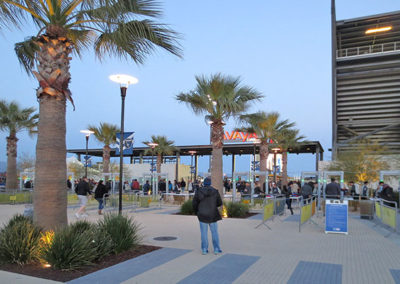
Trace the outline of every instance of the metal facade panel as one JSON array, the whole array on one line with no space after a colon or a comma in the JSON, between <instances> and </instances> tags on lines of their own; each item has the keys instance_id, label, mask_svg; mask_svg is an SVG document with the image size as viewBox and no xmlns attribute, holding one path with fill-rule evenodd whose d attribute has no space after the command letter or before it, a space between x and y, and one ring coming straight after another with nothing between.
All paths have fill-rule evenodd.
<instances>
[{"instance_id":1,"label":"metal facade panel","mask_svg":"<svg viewBox=\"0 0 400 284\"><path fill-rule=\"evenodd\" d=\"M354 147L348 144L348 140L361 135L372 134L364 137L387 146L389 152L400 153L400 11L382 15L378 15L336 22L336 42L337 46L335 75L336 85L336 106L334 110L336 115L337 132L336 141L338 151L350 150ZM364 32L371 27L392 26L391 31L367 35Z\"/></svg>"}]
</instances>

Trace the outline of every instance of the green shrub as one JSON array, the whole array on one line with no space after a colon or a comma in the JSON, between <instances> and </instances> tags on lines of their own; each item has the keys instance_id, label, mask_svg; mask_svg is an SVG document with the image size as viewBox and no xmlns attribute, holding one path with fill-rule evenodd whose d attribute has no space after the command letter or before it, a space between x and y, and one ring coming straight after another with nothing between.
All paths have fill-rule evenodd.
<instances>
[{"instance_id":1,"label":"green shrub","mask_svg":"<svg viewBox=\"0 0 400 284\"><path fill-rule=\"evenodd\" d=\"M83 233L90 230L94 229L94 225L91 223L85 220L80 220L70 225L69 226L73 234L75 233L78 234Z\"/></svg>"},{"instance_id":2,"label":"green shrub","mask_svg":"<svg viewBox=\"0 0 400 284\"><path fill-rule=\"evenodd\" d=\"M0 232L0 261L4 263L16 263L21 265L39 260L39 242L41 235L41 229L32 223L32 220L21 215L15 215L9 222Z\"/></svg>"},{"instance_id":3,"label":"green shrub","mask_svg":"<svg viewBox=\"0 0 400 284\"><path fill-rule=\"evenodd\" d=\"M113 246L113 251L116 255L121 252L126 251L139 245L142 239L140 232L141 229L139 224L131 218L126 216L113 214L106 214L103 219L98 222L98 228L102 234L108 234L111 238Z\"/></svg>"},{"instance_id":4,"label":"green shrub","mask_svg":"<svg viewBox=\"0 0 400 284\"><path fill-rule=\"evenodd\" d=\"M41 258L53 267L53 268L65 270L72 270L80 268L87 265L92 265L94 261L98 256L96 243L93 237L93 230L88 230L81 232L75 226L68 226L56 232L55 233L51 241L47 242L42 242L41 248Z\"/></svg>"},{"instance_id":5,"label":"green shrub","mask_svg":"<svg viewBox=\"0 0 400 284\"><path fill-rule=\"evenodd\" d=\"M194 215L194 212L192 204L192 200L188 200L184 202L181 206L180 210L180 214L185 215Z\"/></svg>"},{"instance_id":6,"label":"green shrub","mask_svg":"<svg viewBox=\"0 0 400 284\"><path fill-rule=\"evenodd\" d=\"M241 203L237 202L226 202L225 205L228 217L232 218L243 217L249 212L249 206L246 204Z\"/></svg>"},{"instance_id":7,"label":"green shrub","mask_svg":"<svg viewBox=\"0 0 400 284\"><path fill-rule=\"evenodd\" d=\"M5 226L5 227L9 227L14 225L15 224L19 222L27 222L33 224L33 219L31 217L27 217L21 214L16 214L11 218Z\"/></svg>"}]
</instances>

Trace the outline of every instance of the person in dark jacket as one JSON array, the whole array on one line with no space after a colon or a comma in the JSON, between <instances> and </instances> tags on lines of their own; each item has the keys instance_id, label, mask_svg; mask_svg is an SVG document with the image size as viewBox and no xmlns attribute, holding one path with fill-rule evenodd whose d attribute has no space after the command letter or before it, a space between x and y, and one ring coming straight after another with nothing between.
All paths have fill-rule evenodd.
<instances>
[{"instance_id":1,"label":"person in dark jacket","mask_svg":"<svg viewBox=\"0 0 400 284\"><path fill-rule=\"evenodd\" d=\"M338 199L340 198L340 187L338 183L336 183L334 178L332 178L330 183L327 185L325 191L327 199L328 198L335 199L335 198Z\"/></svg>"},{"instance_id":2,"label":"person in dark jacket","mask_svg":"<svg viewBox=\"0 0 400 284\"><path fill-rule=\"evenodd\" d=\"M98 212L99 215L102 215L102 209L104 208L103 203L105 195L109 194L108 193L108 191L106 187L103 183L103 180L100 180L97 185L94 196L95 198L98 202L99 203Z\"/></svg>"},{"instance_id":3,"label":"person in dark jacket","mask_svg":"<svg viewBox=\"0 0 400 284\"><path fill-rule=\"evenodd\" d=\"M380 198L382 198L385 206L386 205L389 206L394 207L395 205L391 203L387 203L384 201L395 201L395 198L393 192L393 188L388 185L389 184L384 184L381 193Z\"/></svg>"},{"instance_id":4,"label":"person in dark jacket","mask_svg":"<svg viewBox=\"0 0 400 284\"><path fill-rule=\"evenodd\" d=\"M88 201L88 195L91 195L90 187L89 186L88 179L85 177L83 177L80 182L76 185L75 191L77 195L80 202L80 207L76 213L75 214L76 218L80 218L81 216L85 217L89 216L86 213L86 205Z\"/></svg>"},{"instance_id":5,"label":"person in dark jacket","mask_svg":"<svg viewBox=\"0 0 400 284\"><path fill-rule=\"evenodd\" d=\"M310 182L304 184L301 188L301 194L304 200L308 199L312 197L313 187L314 189L314 184L311 180Z\"/></svg>"},{"instance_id":6,"label":"person in dark jacket","mask_svg":"<svg viewBox=\"0 0 400 284\"><path fill-rule=\"evenodd\" d=\"M204 186L196 191L195 195L192 202L194 212L197 216L200 224L201 240L201 244L202 254L204 255L208 253L208 226L210 226L212 236L212 240L215 254L222 253L219 242L218 230L217 225L217 221L222 219L220 214L217 208L222 205L222 201L219 193L216 189L211 186L211 180L208 176L203 183Z\"/></svg>"},{"instance_id":7,"label":"person in dark jacket","mask_svg":"<svg viewBox=\"0 0 400 284\"><path fill-rule=\"evenodd\" d=\"M291 182L287 185L289 186L284 185L282 190L282 194L284 194L286 198L286 202L287 206L291 213L292 216L293 214L292 203L292 199L290 198L292 194L292 188L291 190L292 182Z\"/></svg>"}]
</instances>

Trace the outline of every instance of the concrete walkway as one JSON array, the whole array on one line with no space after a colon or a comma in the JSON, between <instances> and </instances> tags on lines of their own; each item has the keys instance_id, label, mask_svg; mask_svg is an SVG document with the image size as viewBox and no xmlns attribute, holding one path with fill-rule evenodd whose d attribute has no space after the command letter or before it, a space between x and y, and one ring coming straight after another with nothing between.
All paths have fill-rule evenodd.
<instances>
[{"instance_id":1,"label":"concrete walkway","mask_svg":"<svg viewBox=\"0 0 400 284\"><path fill-rule=\"evenodd\" d=\"M323 218L313 218L318 225L306 224L299 234L298 217L288 215L277 218L268 224L272 230L262 226L255 230L260 221L260 215L249 219L225 219L218 223L223 254L219 255L201 255L199 225L196 217L175 215L170 214L177 211L177 207L164 207L160 208L141 209L134 213L131 209L125 210L143 225L144 244L157 245L165 248L75 280L69 283L221 283L400 283L400 234L393 234L386 238L388 231L368 220L361 220L355 215L349 219L349 235L325 234L323 228ZM0 271L1 283L35 283L32 278L11 273ZM0 221L4 222L15 213L22 213L24 207L19 205L14 206L2 205L0 209ZM178 240L168 241L156 241L152 238L160 236L175 236ZM95 215L95 211L89 211L88 220L95 221L102 216ZM75 209L69 208L68 213L70 222L76 220L73 214ZM40 283L48 283L41 279L35 279ZM299 213L297 208L295 214Z\"/></svg>"}]
</instances>

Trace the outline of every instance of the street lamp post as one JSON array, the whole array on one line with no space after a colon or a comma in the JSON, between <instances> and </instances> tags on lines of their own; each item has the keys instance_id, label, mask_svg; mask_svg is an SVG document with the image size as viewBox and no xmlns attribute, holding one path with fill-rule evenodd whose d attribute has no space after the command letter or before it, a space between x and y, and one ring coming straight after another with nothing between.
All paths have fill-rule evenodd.
<instances>
[{"instance_id":1,"label":"street lamp post","mask_svg":"<svg viewBox=\"0 0 400 284\"><path fill-rule=\"evenodd\" d=\"M108 77L112 81L120 84L121 100L122 98L121 107L121 121L119 151L120 149L120 171L119 178L120 176L119 183L119 214L123 213L122 212L122 204L123 170L123 143L124 137L123 139L124 127L124 116L125 102L126 92L129 85L138 83L138 79L128 75L119 74L115 75L112 75Z\"/></svg>"},{"instance_id":2,"label":"street lamp post","mask_svg":"<svg viewBox=\"0 0 400 284\"><path fill-rule=\"evenodd\" d=\"M87 178L88 159L88 144L90 135L94 133L93 131L89 130L81 130L80 132L84 134L85 134L86 142L86 148L85 165L85 178Z\"/></svg>"}]
</instances>

